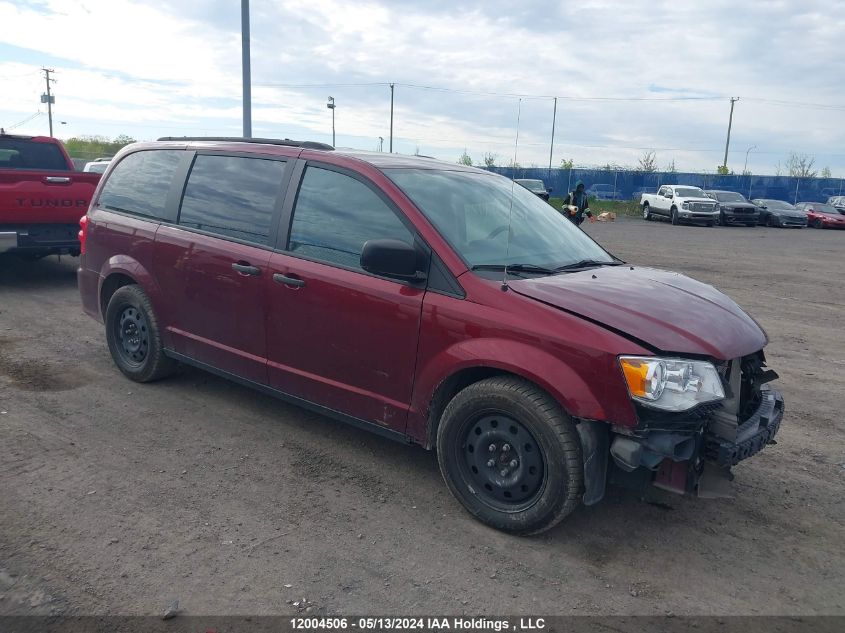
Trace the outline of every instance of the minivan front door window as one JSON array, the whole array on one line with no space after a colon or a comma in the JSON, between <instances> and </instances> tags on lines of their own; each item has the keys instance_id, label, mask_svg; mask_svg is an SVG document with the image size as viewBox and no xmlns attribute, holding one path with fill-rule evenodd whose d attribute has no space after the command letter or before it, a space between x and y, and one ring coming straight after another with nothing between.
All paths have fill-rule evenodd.
<instances>
[{"instance_id":1,"label":"minivan front door window","mask_svg":"<svg viewBox=\"0 0 845 633\"><path fill-rule=\"evenodd\" d=\"M365 242L369 240L391 238L412 244L414 240L411 232L383 200L363 182L336 171L309 166L304 174L298 195L292 221L289 250L300 255L349 268L360 269L360 256Z\"/></svg>"}]
</instances>

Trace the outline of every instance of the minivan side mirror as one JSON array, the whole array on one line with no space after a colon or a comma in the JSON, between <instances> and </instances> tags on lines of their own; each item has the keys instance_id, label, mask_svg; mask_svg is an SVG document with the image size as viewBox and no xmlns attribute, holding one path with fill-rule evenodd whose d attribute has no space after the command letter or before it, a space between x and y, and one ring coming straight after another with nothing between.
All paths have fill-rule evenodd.
<instances>
[{"instance_id":1,"label":"minivan side mirror","mask_svg":"<svg viewBox=\"0 0 845 633\"><path fill-rule=\"evenodd\" d=\"M404 280L417 281L425 279L425 274L418 270L418 252L414 246L403 241L395 239L376 239L365 242L360 258L360 265L366 271L371 273Z\"/></svg>"}]
</instances>

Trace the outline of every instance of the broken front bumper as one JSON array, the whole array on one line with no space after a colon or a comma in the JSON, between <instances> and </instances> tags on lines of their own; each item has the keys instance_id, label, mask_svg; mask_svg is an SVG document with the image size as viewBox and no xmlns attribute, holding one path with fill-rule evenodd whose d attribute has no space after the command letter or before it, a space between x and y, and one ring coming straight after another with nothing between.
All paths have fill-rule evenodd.
<instances>
[{"instance_id":1,"label":"broken front bumper","mask_svg":"<svg viewBox=\"0 0 845 633\"><path fill-rule=\"evenodd\" d=\"M702 493L704 478L719 472L723 478L730 478L730 468L757 453L773 441L782 421L784 412L784 400L778 391L765 386L761 389L759 404L753 414L735 428L735 434L731 437L716 434L714 420L718 408L696 410L671 421L665 420L634 435L616 435L612 440L610 449L613 465L610 479L614 483L631 487L639 487L649 484L678 493Z\"/></svg>"},{"instance_id":2,"label":"broken front bumper","mask_svg":"<svg viewBox=\"0 0 845 633\"><path fill-rule=\"evenodd\" d=\"M706 460L724 467L730 467L762 450L764 446L771 443L780 426L784 411L784 400L779 392L771 388L762 390L760 405L751 417L738 427L736 440L729 441L710 433L704 434L704 453Z\"/></svg>"}]
</instances>

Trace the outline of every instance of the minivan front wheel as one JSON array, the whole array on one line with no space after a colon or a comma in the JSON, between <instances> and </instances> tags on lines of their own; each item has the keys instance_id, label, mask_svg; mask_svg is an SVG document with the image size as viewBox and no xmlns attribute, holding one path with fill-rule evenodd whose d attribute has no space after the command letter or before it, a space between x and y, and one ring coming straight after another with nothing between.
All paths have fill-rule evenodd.
<instances>
[{"instance_id":1,"label":"minivan front wheel","mask_svg":"<svg viewBox=\"0 0 845 633\"><path fill-rule=\"evenodd\" d=\"M120 288L110 298L105 314L106 336L109 349L115 364L129 378L138 382L150 382L172 373L176 363L164 355L159 326L149 298L138 285L128 285Z\"/></svg>"},{"instance_id":2,"label":"minivan front wheel","mask_svg":"<svg viewBox=\"0 0 845 633\"><path fill-rule=\"evenodd\" d=\"M456 395L446 408L437 435L438 459L443 476L451 492L474 517L497 529L518 534L538 533L551 528L578 507L583 489L583 468L579 436L574 423L550 396L530 382L514 377L494 377L470 385Z\"/></svg>"}]
</instances>

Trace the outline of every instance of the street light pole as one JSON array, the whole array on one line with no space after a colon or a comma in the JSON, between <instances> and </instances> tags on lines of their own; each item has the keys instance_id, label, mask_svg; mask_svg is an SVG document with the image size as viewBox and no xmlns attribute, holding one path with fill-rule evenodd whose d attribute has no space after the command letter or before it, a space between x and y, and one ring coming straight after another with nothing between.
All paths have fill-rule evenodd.
<instances>
[{"instance_id":1,"label":"street light pole","mask_svg":"<svg viewBox=\"0 0 845 633\"><path fill-rule=\"evenodd\" d=\"M746 152L745 162L743 170L743 175L746 175L747 171L747 166L748 158L750 151L757 148L756 145L748 148ZM749 192L748 196L750 200L751 194L751 176L752 175L748 174L749 182Z\"/></svg>"},{"instance_id":2,"label":"street light pole","mask_svg":"<svg viewBox=\"0 0 845 633\"><path fill-rule=\"evenodd\" d=\"M556 113L557 101L557 97L555 97L554 100L553 119L551 137L549 163L548 177L551 178L551 172L553 156L554 138L555 133Z\"/></svg>"},{"instance_id":3,"label":"street light pole","mask_svg":"<svg viewBox=\"0 0 845 633\"><path fill-rule=\"evenodd\" d=\"M243 111L243 136L249 139L252 135L251 112L251 80L250 57L250 30L249 7L249 0L241 0L242 51L242 89Z\"/></svg>"},{"instance_id":4,"label":"street light pole","mask_svg":"<svg viewBox=\"0 0 845 633\"><path fill-rule=\"evenodd\" d=\"M384 138L380 136L379 137L379 152L383 152L383 144Z\"/></svg>"},{"instance_id":5,"label":"street light pole","mask_svg":"<svg viewBox=\"0 0 845 633\"><path fill-rule=\"evenodd\" d=\"M390 101L390 125L389 148L389 152L393 154L393 128L394 106L394 84L390 83L391 100Z\"/></svg>"},{"instance_id":6,"label":"street light pole","mask_svg":"<svg viewBox=\"0 0 845 633\"><path fill-rule=\"evenodd\" d=\"M336 106L334 97L330 96L328 98L327 108L332 110L332 146L335 146L335 110Z\"/></svg>"}]
</instances>

